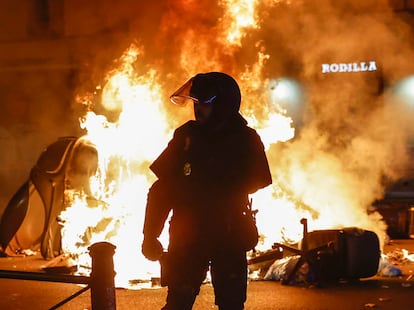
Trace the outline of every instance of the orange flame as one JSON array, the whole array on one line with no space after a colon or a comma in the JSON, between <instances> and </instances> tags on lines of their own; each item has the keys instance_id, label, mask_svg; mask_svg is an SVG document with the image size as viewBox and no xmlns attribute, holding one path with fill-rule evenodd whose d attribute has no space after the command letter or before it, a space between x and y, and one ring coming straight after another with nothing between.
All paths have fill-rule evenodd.
<instances>
[{"instance_id":1,"label":"orange flame","mask_svg":"<svg viewBox=\"0 0 414 310\"><path fill-rule=\"evenodd\" d=\"M117 278L117 285L127 285L130 279L145 279L158 274L158 265L148 261L140 254L140 245L142 241L141 231L143 223L147 191L154 178L150 173L148 166L166 145L172 133L171 120L167 117L161 97L162 91L153 72L138 77L132 66L138 62L139 50L133 44L121 58L120 67L111 72L102 92L102 104L109 112L117 111L119 115L117 119L111 122L103 115L97 115L93 112L89 112L82 118L81 127L87 130L85 138L96 146L99 156L99 166L97 174L90 179L91 197L79 192L66 193L66 196L71 198L71 204L60 216L65 224L63 231L63 249L77 258L80 265L89 266L86 248L95 242L106 241L113 243L116 247L115 262ZM269 118L262 123L256 119L251 120L261 126L268 145L286 137L279 137L285 130L280 130L281 126L291 127L287 117L276 114L269 114ZM260 192L261 200L270 200L272 194L270 189ZM167 236L165 231L162 238L165 246Z\"/></svg>"},{"instance_id":2,"label":"orange flame","mask_svg":"<svg viewBox=\"0 0 414 310\"><path fill-rule=\"evenodd\" d=\"M225 40L232 45L240 46L241 42L246 30L250 28L257 28L255 10L256 0L244 0L240 1L236 0L223 0L223 3L226 9L227 9L223 19L228 19L228 23L222 23L227 26L227 31L225 36Z\"/></svg>"}]
</instances>

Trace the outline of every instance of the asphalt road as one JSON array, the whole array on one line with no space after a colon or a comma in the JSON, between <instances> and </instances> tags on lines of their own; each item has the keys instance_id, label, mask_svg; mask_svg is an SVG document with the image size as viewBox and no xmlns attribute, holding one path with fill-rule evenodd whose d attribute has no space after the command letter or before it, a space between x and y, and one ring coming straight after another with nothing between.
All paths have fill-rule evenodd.
<instances>
[{"instance_id":1,"label":"asphalt road","mask_svg":"<svg viewBox=\"0 0 414 310\"><path fill-rule=\"evenodd\" d=\"M281 309L365 309L369 308L388 309L413 309L413 301L414 293L413 286L406 287L401 285L401 281L391 280L365 280L351 285L347 284L323 288L288 286L272 281L257 281L249 283L248 290L248 299L245 308L250 310ZM20 280L2 279L0 283L1 287L0 309L25 309L38 310L50 309L73 294L79 291L81 287L73 284L67 284ZM158 289L146 289L136 290L116 289L116 309L159 309L163 306L166 293L165 287ZM202 288L194 306L195 310L215 309L212 287L206 283ZM90 289L63 305L58 309L91 309Z\"/></svg>"},{"instance_id":2,"label":"asphalt road","mask_svg":"<svg viewBox=\"0 0 414 310\"><path fill-rule=\"evenodd\" d=\"M250 310L258 309L262 310L271 309L347 309L414 309L414 280L412 276L413 263L406 263L397 266L402 272L402 276L394 277L375 276L352 283L337 283L329 286L319 287L300 285L283 285L279 282L273 281L250 281L248 287L248 298L245 309ZM0 278L0 309L22 309L39 310L50 309L82 289L82 285L31 280L20 280L4 278ZM146 310L159 309L163 306L166 295L166 288L151 288L138 290L116 289L115 294L116 309L142 309ZM31 258L12 258L0 258L0 269L5 270L31 270L42 262ZM210 284L204 284L194 306L193 310L217 309L214 305L214 297L213 290ZM91 302L90 289L57 308L60 309L91 309ZM411 254L414 247L414 240L396 240L384 250L384 253L391 253L397 249L407 249Z\"/></svg>"}]
</instances>

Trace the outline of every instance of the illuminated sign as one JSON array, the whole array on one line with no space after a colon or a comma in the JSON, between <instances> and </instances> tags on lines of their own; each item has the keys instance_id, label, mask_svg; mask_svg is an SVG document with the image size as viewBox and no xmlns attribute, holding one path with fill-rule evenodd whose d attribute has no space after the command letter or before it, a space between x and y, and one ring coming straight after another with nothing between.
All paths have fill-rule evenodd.
<instances>
[{"instance_id":1,"label":"illuminated sign","mask_svg":"<svg viewBox=\"0 0 414 310\"><path fill-rule=\"evenodd\" d=\"M338 63L326 64L322 64L322 73L335 73L356 72L360 72L375 71L377 70L377 66L375 61L371 61L367 62L362 62L356 63L358 62L350 63Z\"/></svg>"}]
</instances>

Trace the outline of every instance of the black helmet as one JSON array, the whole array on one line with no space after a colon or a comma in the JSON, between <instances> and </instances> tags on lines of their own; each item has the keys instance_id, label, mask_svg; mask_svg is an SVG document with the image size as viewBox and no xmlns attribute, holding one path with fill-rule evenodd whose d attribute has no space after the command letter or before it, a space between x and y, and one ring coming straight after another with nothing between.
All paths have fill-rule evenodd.
<instances>
[{"instance_id":1,"label":"black helmet","mask_svg":"<svg viewBox=\"0 0 414 310\"><path fill-rule=\"evenodd\" d=\"M241 99L241 95L239 87L236 81L230 76L221 72L209 72L207 73L200 73L196 75L189 80L170 96L170 100L175 104L184 104L189 99L193 100L196 103L213 104L212 117L222 119L239 113Z\"/></svg>"}]
</instances>

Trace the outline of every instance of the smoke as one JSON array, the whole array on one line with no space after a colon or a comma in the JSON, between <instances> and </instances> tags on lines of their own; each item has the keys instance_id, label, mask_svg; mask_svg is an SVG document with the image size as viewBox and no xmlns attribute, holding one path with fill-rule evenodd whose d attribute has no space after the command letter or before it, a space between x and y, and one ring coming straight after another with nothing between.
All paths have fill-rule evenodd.
<instances>
[{"instance_id":1,"label":"smoke","mask_svg":"<svg viewBox=\"0 0 414 310\"><path fill-rule=\"evenodd\" d=\"M407 132L414 118L413 112L403 108L387 95L387 89L400 79L414 72L414 66L406 61L413 56L412 42L409 38L409 27L397 18L386 2L373 4L354 1L341 2L324 1L316 3L281 4L268 11L262 23L260 38L270 55L269 66L282 74L292 75L304 83L308 97L304 124L295 140L287 143L284 148L270 157L277 163L273 171L279 186L311 209L318 226L338 227L353 225L376 231L383 241L385 225L377 214L367 216L366 211L374 200L382 198L386 183L403 176L408 162L407 146L409 139ZM377 70L373 72L322 73L321 64L358 63L362 62L376 61Z\"/></svg>"}]
</instances>

